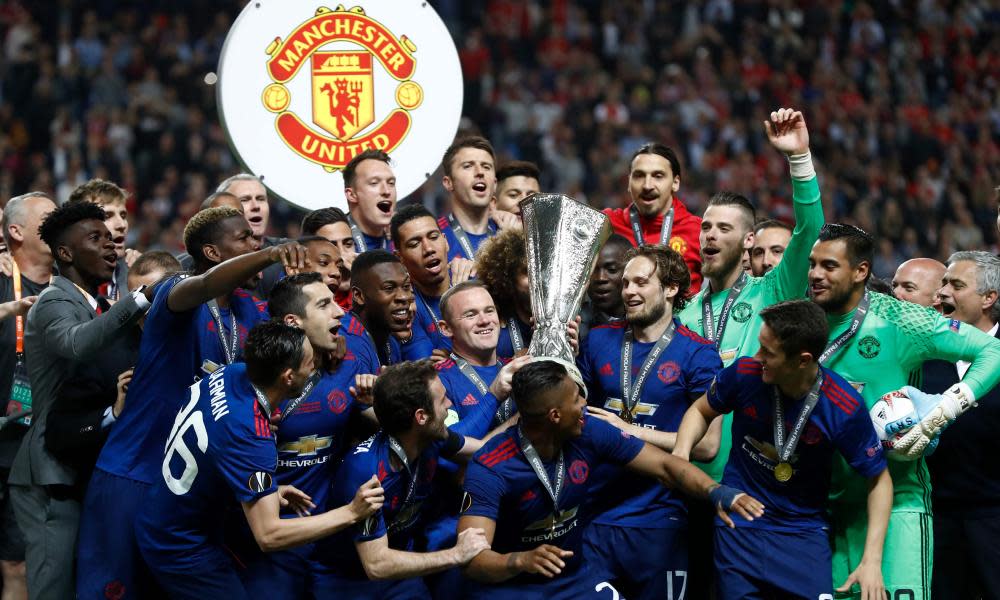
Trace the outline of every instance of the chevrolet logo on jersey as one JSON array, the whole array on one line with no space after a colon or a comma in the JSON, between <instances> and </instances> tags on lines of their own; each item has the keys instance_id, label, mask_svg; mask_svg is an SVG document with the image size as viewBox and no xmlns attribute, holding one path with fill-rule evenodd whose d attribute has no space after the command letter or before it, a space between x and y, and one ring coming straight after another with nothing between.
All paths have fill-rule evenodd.
<instances>
[{"instance_id":1,"label":"chevrolet logo on jersey","mask_svg":"<svg viewBox=\"0 0 1000 600\"><path fill-rule=\"evenodd\" d=\"M302 436L297 441L284 443L279 448L279 452L293 452L300 456L316 455L319 450L325 449L330 447L332 443L332 437L319 437L316 435Z\"/></svg>"},{"instance_id":2,"label":"chevrolet logo on jersey","mask_svg":"<svg viewBox=\"0 0 1000 600\"><path fill-rule=\"evenodd\" d=\"M558 512L558 515L550 515L543 519L527 525L520 539L524 543L530 543L541 542L554 539L565 535L577 525L578 506Z\"/></svg>"},{"instance_id":3,"label":"chevrolet logo on jersey","mask_svg":"<svg viewBox=\"0 0 1000 600\"><path fill-rule=\"evenodd\" d=\"M658 407L658 405L641 402L639 402L634 409L634 416L646 415L650 416L654 415ZM608 398L604 404L604 408L615 412L621 414L624 407L622 400L615 398Z\"/></svg>"}]
</instances>

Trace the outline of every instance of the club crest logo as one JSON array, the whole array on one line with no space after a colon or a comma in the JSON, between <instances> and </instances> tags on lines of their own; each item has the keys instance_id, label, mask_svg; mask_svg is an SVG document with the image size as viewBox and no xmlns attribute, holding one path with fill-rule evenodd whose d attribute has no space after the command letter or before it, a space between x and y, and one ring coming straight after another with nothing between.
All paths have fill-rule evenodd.
<instances>
[{"instance_id":1,"label":"club crest logo","mask_svg":"<svg viewBox=\"0 0 1000 600\"><path fill-rule=\"evenodd\" d=\"M859 354L866 359L872 359L879 355L881 346L880 342L873 336L867 336L859 340L857 347Z\"/></svg>"},{"instance_id":2,"label":"club crest logo","mask_svg":"<svg viewBox=\"0 0 1000 600\"><path fill-rule=\"evenodd\" d=\"M346 394L340 390L332 390L327 397L327 405L330 411L336 414L340 414L344 412L348 406L349 403Z\"/></svg>"},{"instance_id":3,"label":"club crest logo","mask_svg":"<svg viewBox=\"0 0 1000 600\"><path fill-rule=\"evenodd\" d=\"M263 90L261 99L265 107L276 115L275 127L280 138L292 151L330 172L341 169L358 153L371 148L392 152L407 135L412 121L409 111L418 108L423 100L423 88L412 78L416 68L416 46L405 34L398 37L381 23L368 16L360 5L347 10L341 5L334 10L324 7L317 8L315 15L298 26L283 39L277 38L267 46L267 71L272 81ZM376 121L374 69L378 66L400 82L395 91L397 106L376 126L365 132ZM311 125L290 108L291 93L285 84L305 69L311 82ZM346 42L361 49L341 51L319 51L332 42Z\"/></svg>"},{"instance_id":4,"label":"club crest logo","mask_svg":"<svg viewBox=\"0 0 1000 600\"><path fill-rule=\"evenodd\" d=\"M571 481L575 484L579 485L583 483L587 480L589 473L589 466L584 460L576 460L569 466L568 473Z\"/></svg>"},{"instance_id":5,"label":"club crest logo","mask_svg":"<svg viewBox=\"0 0 1000 600\"><path fill-rule=\"evenodd\" d=\"M679 236L672 236L669 240L668 246L682 256L687 252L688 245L685 239Z\"/></svg>"},{"instance_id":6,"label":"club crest logo","mask_svg":"<svg viewBox=\"0 0 1000 600\"><path fill-rule=\"evenodd\" d=\"M667 361L659 366L657 373L658 378L665 384L669 385L677 380L680 374L681 370L678 364L673 361Z\"/></svg>"},{"instance_id":7,"label":"club crest logo","mask_svg":"<svg viewBox=\"0 0 1000 600\"><path fill-rule=\"evenodd\" d=\"M732 318L739 323L745 323L751 318L753 311L751 305L745 302L739 302L732 308Z\"/></svg>"},{"instance_id":8,"label":"club crest logo","mask_svg":"<svg viewBox=\"0 0 1000 600\"><path fill-rule=\"evenodd\" d=\"M340 173L352 158L369 149L380 149L392 155L400 199L421 185L438 166L442 154L454 137L461 114L463 85L456 47L442 20L428 3L401 3L395 0L357 0L355 5L324 6L313 0L286 0L277 3L249 2L234 23L223 48L218 79L219 113L236 156L247 169L260 177L274 194L308 209L340 203L339 194L316 194L317 189L338 189L344 184Z\"/></svg>"}]
</instances>

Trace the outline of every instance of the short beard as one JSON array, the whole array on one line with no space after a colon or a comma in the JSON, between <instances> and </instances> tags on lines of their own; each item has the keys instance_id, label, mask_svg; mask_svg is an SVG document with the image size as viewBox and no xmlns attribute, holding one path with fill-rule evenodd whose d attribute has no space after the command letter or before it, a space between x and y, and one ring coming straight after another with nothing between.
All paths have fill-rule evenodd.
<instances>
[{"instance_id":1,"label":"short beard","mask_svg":"<svg viewBox=\"0 0 1000 600\"><path fill-rule=\"evenodd\" d=\"M626 317L630 325L637 328L643 328L655 323L663 317L666 311L666 302L664 301L657 305L651 306L645 311L633 317Z\"/></svg>"},{"instance_id":2,"label":"short beard","mask_svg":"<svg viewBox=\"0 0 1000 600\"><path fill-rule=\"evenodd\" d=\"M742 265L742 256L741 252L737 252L730 258L721 263L720 264L717 272L713 272L712 267L703 265L702 270L702 276L709 278L716 278L725 276L733 272L734 269L741 269ZM713 290L717 292L722 290Z\"/></svg>"},{"instance_id":3,"label":"short beard","mask_svg":"<svg viewBox=\"0 0 1000 600\"><path fill-rule=\"evenodd\" d=\"M848 288L846 291L837 295L831 295L828 300L818 301L814 298L811 291L809 294L810 299L822 308L826 313L843 314L844 310L850 298L853 289Z\"/></svg>"}]
</instances>

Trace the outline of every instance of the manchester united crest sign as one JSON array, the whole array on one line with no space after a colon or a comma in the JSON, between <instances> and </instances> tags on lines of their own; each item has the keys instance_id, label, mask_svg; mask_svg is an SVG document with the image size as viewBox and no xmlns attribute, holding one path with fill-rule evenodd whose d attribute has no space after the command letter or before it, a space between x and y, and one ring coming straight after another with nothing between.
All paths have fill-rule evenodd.
<instances>
[{"instance_id":1,"label":"manchester united crest sign","mask_svg":"<svg viewBox=\"0 0 1000 600\"><path fill-rule=\"evenodd\" d=\"M306 209L345 205L341 171L356 154L371 148L383 149L392 156L399 198L418 188L435 169L456 131L461 113L462 79L456 49L445 26L427 2L402 0L367 1L357 6L331 8L297 0L252 0L238 17L227 38L220 62L218 94L221 118L235 153L248 170L259 175L274 194Z\"/></svg>"}]
</instances>

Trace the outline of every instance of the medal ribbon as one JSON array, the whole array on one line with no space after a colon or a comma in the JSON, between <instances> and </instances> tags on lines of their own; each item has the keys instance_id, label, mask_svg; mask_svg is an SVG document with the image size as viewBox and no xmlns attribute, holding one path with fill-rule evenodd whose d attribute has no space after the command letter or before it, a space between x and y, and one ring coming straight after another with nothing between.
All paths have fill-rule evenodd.
<instances>
[{"instance_id":1,"label":"medal ribbon","mask_svg":"<svg viewBox=\"0 0 1000 600\"><path fill-rule=\"evenodd\" d=\"M284 422L300 405L309 395L320 378L319 372L314 372L307 381L307 382L303 388L302 393L297 397L289 401L285 411L282 411L280 418L280 422Z\"/></svg>"},{"instance_id":2,"label":"medal ribbon","mask_svg":"<svg viewBox=\"0 0 1000 600\"><path fill-rule=\"evenodd\" d=\"M524 342L520 331L516 319L512 317L507 320L508 331L511 339L511 343L514 351L516 353L524 348Z\"/></svg>"},{"instance_id":3,"label":"medal ribbon","mask_svg":"<svg viewBox=\"0 0 1000 600\"><path fill-rule=\"evenodd\" d=\"M22 357L24 352L24 317L18 314L15 321L16 342L15 347L18 358ZM22 283L20 271L16 261L12 259L12 275L14 291L14 300L19 302L22 298Z\"/></svg>"},{"instance_id":4,"label":"medal ribbon","mask_svg":"<svg viewBox=\"0 0 1000 600\"><path fill-rule=\"evenodd\" d=\"M475 386L481 395L485 395L489 393L489 387L470 364L463 358L453 353L449 354L459 368L461 373ZM498 406L497 416L501 423L510 418L512 411L511 404L513 403L509 397Z\"/></svg>"},{"instance_id":5,"label":"medal ribbon","mask_svg":"<svg viewBox=\"0 0 1000 600\"><path fill-rule=\"evenodd\" d=\"M239 334L238 323L232 305L230 308L230 332L232 336L231 340L227 340L227 336L222 322L220 309L216 300L212 299L207 304L211 315L215 323L218 336L224 352L226 364L232 364L235 360L239 347Z\"/></svg>"},{"instance_id":6,"label":"medal ribbon","mask_svg":"<svg viewBox=\"0 0 1000 600\"><path fill-rule=\"evenodd\" d=\"M626 330L621 351L621 383L623 398L623 418L630 423L634 420L635 409L639 402L642 388L652 368L662 352L670 343L674 335L676 326L672 319L668 326L649 353L641 366L633 387L631 383L632 349L633 333L631 328Z\"/></svg>"},{"instance_id":7,"label":"medal ribbon","mask_svg":"<svg viewBox=\"0 0 1000 600\"><path fill-rule=\"evenodd\" d=\"M718 330L716 331L711 299L712 292L710 284L703 294L702 300L703 328L704 337L721 347L722 339L727 325L729 313L749 279L744 271L730 289L720 314Z\"/></svg>"},{"instance_id":8,"label":"medal ribbon","mask_svg":"<svg viewBox=\"0 0 1000 600\"><path fill-rule=\"evenodd\" d=\"M643 246L645 243L637 208L634 204L630 207L629 214L630 222L637 246ZM674 208L672 207L663 217L660 235L660 244L669 245L674 217Z\"/></svg>"},{"instance_id":9,"label":"medal ribbon","mask_svg":"<svg viewBox=\"0 0 1000 600\"><path fill-rule=\"evenodd\" d=\"M386 435L391 449L403 465L407 473L410 477L410 481L407 490L406 495L396 515L402 515L407 507L410 503L414 494L419 472L419 461L412 469L406 454L402 446L393 436ZM390 526L395 525L394 521Z\"/></svg>"},{"instance_id":10,"label":"medal ribbon","mask_svg":"<svg viewBox=\"0 0 1000 600\"><path fill-rule=\"evenodd\" d=\"M867 314L870 303L870 298L867 290L862 299L858 305L848 329L829 344L820 356L818 361L821 365L828 360L844 346L853 337L857 334Z\"/></svg>"},{"instance_id":11,"label":"medal ribbon","mask_svg":"<svg viewBox=\"0 0 1000 600\"><path fill-rule=\"evenodd\" d=\"M368 250L368 248L363 234L349 213L347 219L350 230L355 243L356 248L359 248L358 253L362 253ZM381 249L388 250L388 240L383 234Z\"/></svg>"},{"instance_id":12,"label":"medal ribbon","mask_svg":"<svg viewBox=\"0 0 1000 600\"><path fill-rule=\"evenodd\" d=\"M821 370L817 376L803 403L795 424L786 441L785 436L785 429L784 412L779 390L776 385L772 386L774 413L773 417L774 423L774 442L778 455L779 463L787 463L795 449L806 424L818 401L823 380L823 375Z\"/></svg>"},{"instance_id":13,"label":"medal ribbon","mask_svg":"<svg viewBox=\"0 0 1000 600\"><path fill-rule=\"evenodd\" d=\"M553 503L553 530L559 514L559 497L563 488L565 477L564 460L564 454L561 448L556 464L556 480L554 488L537 451L524 435L519 425L518 434L521 448L538 479L549 495Z\"/></svg>"}]
</instances>

